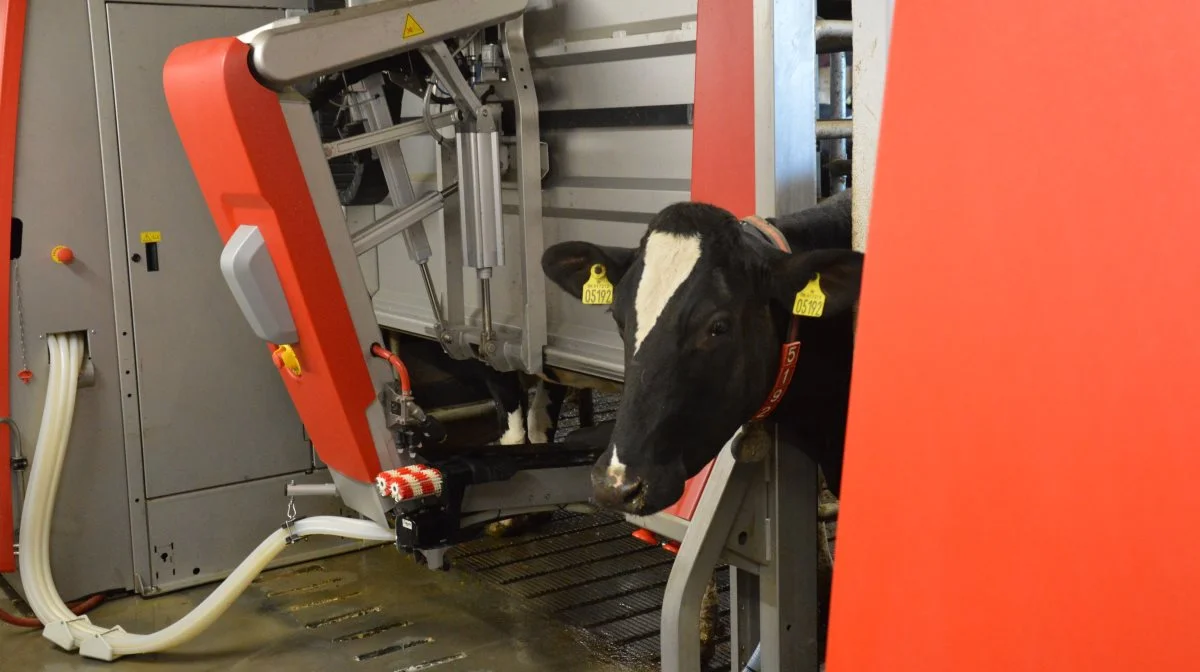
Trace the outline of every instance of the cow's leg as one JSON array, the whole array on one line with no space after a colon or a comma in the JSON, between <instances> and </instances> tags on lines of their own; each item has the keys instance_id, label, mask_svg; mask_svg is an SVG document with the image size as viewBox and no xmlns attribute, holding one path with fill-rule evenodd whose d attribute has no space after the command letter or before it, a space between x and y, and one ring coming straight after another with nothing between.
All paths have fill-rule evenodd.
<instances>
[{"instance_id":1,"label":"cow's leg","mask_svg":"<svg viewBox=\"0 0 1200 672\"><path fill-rule=\"evenodd\" d=\"M530 443L538 444L549 443L553 438L553 431L554 419L550 409L551 400L546 381L539 378L534 387L533 400L530 407L528 425Z\"/></svg>"},{"instance_id":2,"label":"cow's leg","mask_svg":"<svg viewBox=\"0 0 1200 672\"><path fill-rule=\"evenodd\" d=\"M525 413L527 403L526 394L516 373L502 373L490 370L484 374L486 386L498 407L498 415L504 431L498 442L502 445L511 445L522 444L526 442Z\"/></svg>"},{"instance_id":3,"label":"cow's leg","mask_svg":"<svg viewBox=\"0 0 1200 672\"><path fill-rule=\"evenodd\" d=\"M579 421L580 427L590 427L595 426L594 401L594 391L589 388L578 388L576 397L579 413Z\"/></svg>"},{"instance_id":4,"label":"cow's leg","mask_svg":"<svg viewBox=\"0 0 1200 672\"><path fill-rule=\"evenodd\" d=\"M547 407L547 417L549 420L549 426L548 437L550 442L557 440L558 429L561 416L569 390L567 386L554 383L546 383Z\"/></svg>"},{"instance_id":5,"label":"cow's leg","mask_svg":"<svg viewBox=\"0 0 1200 672\"><path fill-rule=\"evenodd\" d=\"M716 650L717 645L725 635L721 630L719 616L719 598L714 574L707 586L701 602L699 632L702 668L707 668Z\"/></svg>"},{"instance_id":6,"label":"cow's leg","mask_svg":"<svg viewBox=\"0 0 1200 672\"><path fill-rule=\"evenodd\" d=\"M837 522L819 522L817 526L818 580L819 615L818 630L818 647L819 659L824 660L826 639L828 630L834 562L832 545L830 543L830 534ZM836 504L838 500L829 489L822 473L819 484L819 505Z\"/></svg>"},{"instance_id":7,"label":"cow's leg","mask_svg":"<svg viewBox=\"0 0 1200 672\"><path fill-rule=\"evenodd\" d=\"M528 432L529 442L535 444L551 443L555 439L559 417L566 397L566 386L550 383L538 378L534 384L534 396L528 414ZM521 515L502 521L498 521L496 533L510 536L531 531L553 519L553 511L547 511Z\"/></svg>"},{"instance_id":8,"label":"cow's leg","mask_svg":"<svg viewBox=\"0 0 1200 672\"><path fill-rule=\"evenodd\" d=\"M518 374L491 372L487 379L489 387L498 404L503 425L505 429L498 442L502 445L513 445L524 444L527 438L525 424L525 419L528 406L527 394ZM518 516L511 518L498 520L486 526L485 533L496 537L518 535L525 526L527 516Z\"/></svg>"}]
</instances>

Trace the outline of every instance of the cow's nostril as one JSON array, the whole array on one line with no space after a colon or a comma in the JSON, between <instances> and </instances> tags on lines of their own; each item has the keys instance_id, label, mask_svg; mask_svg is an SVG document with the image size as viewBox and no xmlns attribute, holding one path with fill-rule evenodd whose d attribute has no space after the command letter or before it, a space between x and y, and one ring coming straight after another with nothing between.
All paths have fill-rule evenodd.
<instances>
[{"instance_id":1,"label":"cow's nostril","mask_svg":"<svg viewBox=\"0 0 1200 672\"><path fill-rule=\"evenodd\" d=\"M640 479L633 482L617 488L617 493L622 503L626 504L630 503L642 492L644 485Z\"/></svg>"},{"instance_id":2,"label":"cow's nostril","mask_svg":"<svg viewBox=\"0 0 1200 672\"><path fill-rule=\"evenodd\" d=\"M600 505L611 508L623 509L633 502L642 492L644 488L643 482L639 479L632 482L614 485L609 482L598 483L595 492L595 499Z\"/></svg>"}]
</instances>

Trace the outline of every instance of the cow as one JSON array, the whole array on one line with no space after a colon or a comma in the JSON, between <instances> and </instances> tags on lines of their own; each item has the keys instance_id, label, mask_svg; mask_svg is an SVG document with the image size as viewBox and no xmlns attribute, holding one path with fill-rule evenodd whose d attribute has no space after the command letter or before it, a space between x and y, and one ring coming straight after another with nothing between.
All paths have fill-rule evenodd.
<instances>
[{"instance_id":1,"label":"cow","mask_svg":"<svg viewBox=\"0 0 1200 672\"><path fill-rule=\"evenodd\" d=\"M842 453L845 435L856 316L864 256L852 249L851 190L845 191L799 213L768 220L752 218L740 220L727 210L706 203L686 202L669 206L653 217L637 248L607 247L576 241L557 243L546 250L541 261L546 276L570 295L595 302L597 277L611 284L611 312L624 346L624 387L614 423L603 435L608 447L592 468L593 499L603 507L644 516L663 510L681 498L685 482L716 457L729 440L752 420L773 420L783 425L820 467L822 494L840 495ZM823 659L833 559L823 528L817 540L820 610L818 649ZM715 639L715 586L710 582L705 594L700 635L704 659L712 655Z\"/></svg>"},{"instance_id":2,"label":"cow","mask_svg":"<svg viewBox=\"0 0 1200 672\"><path fill-rule=\"evenodd\" d=\"M611 313L624 346L624 387L609 445L592 470L593 497L602 507L645 516L670 506L682 496L685 482L716 456L730 438L762 409L776 382L785 340L801 342L792 381L769 418L786 426L818 464L832 493L839 494L857 304L865 255L851 249L851 191L844 191L805 211L771 220L741 220L727 210L705 203L687 202L670 205L653 217L637 248L608 247L577 241L557 243L546 250L541 263L548 279L582 301L585 286L598 272L612 285ZM798 296L817 287L819 310L810 303L794 316ZM780 232L791 252L781 250ZM796 337L787 335L795 319Z\"/></svg>"}]
</instances>

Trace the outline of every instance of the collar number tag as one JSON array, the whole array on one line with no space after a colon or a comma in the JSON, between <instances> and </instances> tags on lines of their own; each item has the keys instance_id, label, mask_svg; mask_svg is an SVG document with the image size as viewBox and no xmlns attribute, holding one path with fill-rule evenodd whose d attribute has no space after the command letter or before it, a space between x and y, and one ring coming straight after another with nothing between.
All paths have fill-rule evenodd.
<instances>
[{"instance_id":1,"label":"collar number tag","mask_svg":"<svg viewBox=\"0 0 1200 672\"><path fill-rule=\"evenodd\" d=\"M818 318L822 316L826 300L826 296L820 287L820 273L796 294L792 311L794 315L813 318Z\"/></svg>"},{"instance_id":2,"label":"collar number tag","mask_svg":"<svg viewBox=\"0 0 1200 672\"><path fill-rule=\"evenodd\" d=\"M613 301L613 284L607 279L605 267L601 264L595 264L590 268L591 278L583 285L582 296L582 303L586 305L610 305Z\"/></svg>"}]
</instances>

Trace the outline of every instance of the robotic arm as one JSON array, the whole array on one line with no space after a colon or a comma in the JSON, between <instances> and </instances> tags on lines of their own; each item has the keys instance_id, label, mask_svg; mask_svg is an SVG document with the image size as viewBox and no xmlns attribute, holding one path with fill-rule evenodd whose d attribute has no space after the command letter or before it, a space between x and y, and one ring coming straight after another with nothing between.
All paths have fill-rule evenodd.
<instances>
[{"instance_id":1,"label":"robotic arm","mask_svg":"<svg viewBox=\"0 0 1200 672\"><path fill-rule=\"evenodd\" d=\"M456 37L459 51L484 29L522 16L527 0L386 0L365 5L284 19L235 38L220 38L182 45L171 54L164 69L164 87L171 115L225 247L220 268L249 323L265 342L320 457L330 469L339 495L349 507L385 526L390 503L380 494L377 477L411 467L416 456L398 443L405 425L421 415L405 389L397 389L389 363L380 357L379 328L358 261L358 254L403 233L410 258L420 265L442 344L452 346L427 266L431 253L422 221L457 193L462 219L465 264L476 269L483 294L483 325L479 338L480 355L493 362L498 352L491 321L488 283L493 267L504 263L500 189L498 104L484 102L460 69L447 41ZM396 211L351 235L328 162L331 157L370 149L377 155ZM384 90L384 74L369 71L370 64L410 53L418 56L457 108L453 113L394 125ZM418 198L406 171L397 139L450 124L455 127L459 183ZM320 77L366 66L366 73L346 89L366 133L323 144L309 99L297 91ZM470 514L464 503L487 500L480 508L495 508L496 497L471 496L465 486L510 478L516 471L486 473L464 467L460 457L446 477L456 481L456 514ZM587 500L586 466L556 465L580 470L577 487L561 488L545 505Z\"/></svg>"}]
</instances>

